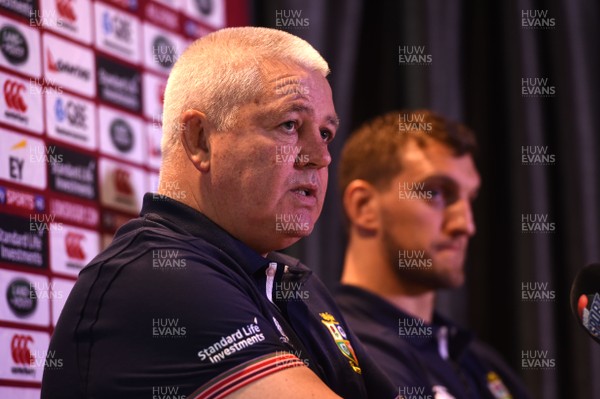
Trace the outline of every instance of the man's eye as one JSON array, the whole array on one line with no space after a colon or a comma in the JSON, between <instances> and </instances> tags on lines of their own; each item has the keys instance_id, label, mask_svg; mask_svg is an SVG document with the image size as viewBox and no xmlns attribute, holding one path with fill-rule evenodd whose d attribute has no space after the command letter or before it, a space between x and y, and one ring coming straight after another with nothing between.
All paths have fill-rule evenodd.
<instances>
[{"instance_id":1,"label":"man's eye","mask_svg":"<svg viewBox=\"0 0 600 399\"><path fill-rule=\"evenodd\" d=\"M440 197L443 193L442 190L434 188L430 188L432 189L427 190L432 198L436 198Z\"/></svg>"},{"instance_id":2,"label":"man's eye","mask_svg":"<svg viewBox=\"0 0 600 399\"><path fill-rule=\"evenodd\" d=\"M291 132L289 133L293 132L295 129L296 131L297 123L296 121L287 121L281 124L281 126L285 132Z\"/></svg>"},{"instance_id":3,"label":"man's eye","mask_svg":"<svg viewBox=\"0 0 600 399\"><path fill-rule=\"evenodd\" d=\"M333 136L332 132L328 130L323 130L320 132L322 139L323 137L324 141L329 142L332 140Z\"/></svg>"},{"instance_id":4,"label":"man's eye","mask_svg":"<svg viewBox=\"0 0 600 399\"><path fill-rule=\"evenodd\" d=\"M456 197L451 191L446 189L442 187L431 186L429 187L425 187L423 191L425 191L433 202L439 205L448 205L455 201Z\"/></svg>"}]
</instances>

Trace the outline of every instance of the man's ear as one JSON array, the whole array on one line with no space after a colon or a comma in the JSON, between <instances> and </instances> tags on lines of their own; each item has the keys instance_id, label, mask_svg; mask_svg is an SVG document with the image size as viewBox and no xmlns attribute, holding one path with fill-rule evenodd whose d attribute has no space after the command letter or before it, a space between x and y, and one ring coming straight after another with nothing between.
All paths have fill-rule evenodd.
<instances>
[{"instance_id":1,"label":"man's ear","mask_svg":"<svg viewBox=\"0 0 600 399\"><path fill-rule=\"evenodd\" d=\"M379 193L374 186L364 180L357 179L352 181L345 189L343 195L343 205L351 226L356 228L363 232L369 232L373 233L379 229L380 224L379 197Z\"/></svg>"},{"instance_id":2,"label":"man's ear","mask_svg":"<svg viewBox=\"0 0 600 399\"><path fill-rule=\"evenodd\" d=\"M194 166L201 172L208 172L210 169L210 150L209 137L212 128L207 120L206 115L199 111L190 109L182 113L180 117L180 139L188 157Z\"/></svg>"}]
</instances>

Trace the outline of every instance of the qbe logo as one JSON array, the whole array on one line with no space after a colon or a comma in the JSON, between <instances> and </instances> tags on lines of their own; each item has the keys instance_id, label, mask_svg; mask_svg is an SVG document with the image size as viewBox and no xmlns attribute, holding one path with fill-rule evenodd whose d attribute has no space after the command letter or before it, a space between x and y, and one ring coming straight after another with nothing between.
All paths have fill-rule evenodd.
<instances>
[{"instance_id":1,"label":"qbe logo","mask_svg":"<svg viewBox=\"0 0 600 399\"><path fill-rule=\"evenodd\" d=\"M104 11L102 14L102 25L103 33L108 36L113 36L117 39L125 43L129 43L132 41L131 22L121 14L112 14L108 11Z\"/></svg>"},{"instance_id":2,"label":"qbe logo","mask_svg":"<svg viewBox=\"0 0 600 399\"><path fill-rule=\"evenodd\" d=\"M139 20L120 10L102 3L97 2L94 4L96 33L95 38L96 46L106 52L132 63L136 64L141 61L141 55L139 45L140 37L140 29Z\"/></svg>"},{"instance_id":3,"label":"qbe logo","mask_svg":"<svg viewBox=\"0 0 600 399\"><path fill-rule=\"evenodd\" d=\"M63 98L57 98L55 102L54 108L56 120L60 122L68 121L69 125L74 128L85 129L87 128L87 124L86 105L69 100L65 102Z\"/></svg>"},{"instance_id":4,"label":"qbe logo","mask_svg":"<svg viewBox=\"0 0 600 399\"><path fill-rule=\"evenodd\" d=\"M93 102L53 90L49 90L46 94L46 99L45 103L46 111L46 122L48 135L53 138L73 145L83 147L92 150L97 149L97 140L95 132L96 120L96 112L94 103Z\"/></svg>"}]
</instances>

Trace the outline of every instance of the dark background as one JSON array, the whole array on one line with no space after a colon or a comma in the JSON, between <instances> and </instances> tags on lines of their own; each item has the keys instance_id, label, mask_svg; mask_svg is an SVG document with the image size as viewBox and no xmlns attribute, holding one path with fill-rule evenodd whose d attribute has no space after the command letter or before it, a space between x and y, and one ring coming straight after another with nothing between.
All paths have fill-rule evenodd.
<instances>
[{"instance_id":1,"label":"dark background","mask_svg":"<svg viewBox=\"0 0 600 399\"><path fill-rule=\"evenodd\" d=\"M277 27L276 10L299 10L302 18L308 18L308 26L281 28L308 40L329 61L335 106L343 124L331 149L333 158L328 195L323 213L312 235L288 250L313 268L331 288L339 278L345 243L341 206L336 186L337 160L346 136L363 121L383 112L403 108L429 108L474 128L480 145L480 155L477 161L483 184L474 209L478 231L471 243L467 284L463 289L442 293L438 299L440 310L471 329L498 350L522 376L536 398L600 398L600 349L577 324L569 309L569 287L577 271L589 263L600 260L600 163L598 159L599 96L600 4L595 0L533 1L423 1L419 0L385 1L349 0L332 1L256 0L251 3L253 25ZM399 46L406 45L425 46L425 54L431 54L432 64L424 66L399 65ZM522 351L547 350L549 359L554 359L556 367L544 371L521 368ZM521 158L522 146L546 146L555 159L554 165L523 165ZM529 213L544 215L556 226L552 233L523 233L520 215ZM552 97L522 97L522 78L547 78L546 87L555 87ZM547 284L546 290L555 292L554 301L522 301L522 283ZM523 10L539 10L555 22L548 29L532 29L522 25Z\"/></svg>"}]
</instances>

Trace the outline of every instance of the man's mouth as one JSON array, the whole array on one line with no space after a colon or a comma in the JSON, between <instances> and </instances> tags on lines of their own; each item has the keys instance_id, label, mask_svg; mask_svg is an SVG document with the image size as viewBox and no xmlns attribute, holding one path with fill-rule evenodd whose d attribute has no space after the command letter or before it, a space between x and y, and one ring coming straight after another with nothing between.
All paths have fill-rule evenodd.
<instances>
[{"instance_id":1,"label":"man's mouth","mask_svg":"<svg viewBox=\"0 0 600 399\"><path fill-rule=\"evenodd\" d=\"M466 244L459 241L451 241L453 242L448 242L442 243L437 245L437 249L438 251L445 250L460 251L464 252L466 248Z\"/></svg>"},{"instance_id":2,"label":"man's mouth","mask_svg":"<svg viewBox=\"0 0 600 399\"><path fill-rule=\"evenodd\" d=\"M297 190L292 190L293 192L304 196L308 196L310 195L309 190L305 189L295 189Z\"/></svg>"},{"instance_id":3,"label":"man's mouth","mask_svg":"<svg viewBox=\"0 0 600 399\"><path fill-rule=\"evenodd\" d=\"M292 192L302 196L309 197L315 197L316 195L317 190L316 186L310 186L306 185L308 186L300 186L295 188L291 190Z\"/></svg>"}]
</instances>

